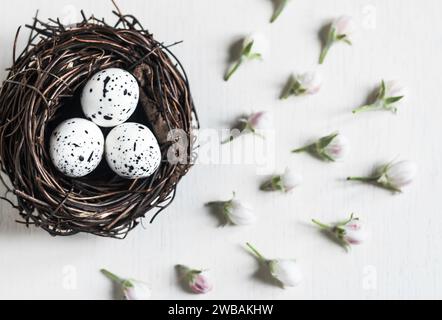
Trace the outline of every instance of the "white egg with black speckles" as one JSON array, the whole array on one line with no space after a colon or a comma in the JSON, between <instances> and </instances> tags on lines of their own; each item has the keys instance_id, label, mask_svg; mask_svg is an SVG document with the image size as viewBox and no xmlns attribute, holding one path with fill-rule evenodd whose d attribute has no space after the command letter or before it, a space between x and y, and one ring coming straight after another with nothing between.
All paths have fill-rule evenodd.
<instances>
[{"instance_id":1,"label":"white egg with black speckles","mask_svg":"<svg viewBox=\"0 0 442 320\"><path fill-rule=\"evenodd\" d=\"M121 177L130 179L145 178L153 174L158 168L161 162L161 153L159 145L156 138L149 128L141 124L128 122L120 125L112 129L106 138L105 147L105 154L107 162L112 170Z\"/></svg>"},{"instance_id":2,"label":"white egg with black speckles","mask_svg":"<svg viewBox=\"0 0 442 320\"><path fill-rule=\"evenodd\" d=\"M97 73L88 81L83 89L81 97L81 105L84 113L87 118L102 127L114 127L128 120L135 110L137 106L139 97L139 87L136 79L132 74L122 69L116 68L108 68Z\"/></svg>"},{"instance_id":3,"label":"white egg with black speckles","mask_svg":"<svg viewBox=\"0 0 442 320\"><path fill-rule=\"evenodd\" d=\"M82 177L92 172L99 164L102 158L104 150L104 138L100 128L92 122L81 118L73 118L64 121L58 125L52 133L50 139L50 156L53 163L58 170L69 177Z\"/></svg>"}]
</instances>

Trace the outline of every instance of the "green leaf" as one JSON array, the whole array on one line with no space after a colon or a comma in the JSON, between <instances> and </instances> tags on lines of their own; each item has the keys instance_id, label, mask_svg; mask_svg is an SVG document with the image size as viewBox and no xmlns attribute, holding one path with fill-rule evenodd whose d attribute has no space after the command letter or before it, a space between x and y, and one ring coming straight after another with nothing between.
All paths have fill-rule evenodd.
<instances>
[{"instance_id":1,"label":"green leaf","mask_svg":"<svg viewBox=\"0 0 442 320\"><path fill-rule=\"evenodd\" d=\"M385 97L386 91L386 86L384 80L382 80L381 83L379 94L379 98L382 99L386 98Z\"/></svg>"},{"instance_id":2,"label":"green leaf","mask_svg":"<svg viewBox=\"0 0 442 320\"><path fill-rule=\"evenodd\" d=\"M340 133L336 132L327 136L320 138L317 143L318 148L323 149L329 145L338 135Z\"/></svg>"},{"instance_id":3,"label":"green leaf","mask_svg":"<svg viewBox=\"0 0 442 320\"><path fill-rule=\"evenodd\" d=\"M259 53L253 53L251 54L250 54L246 57L250 60L262 60L262 55Z\"/></svg>"},{"instance_id":4,"label":"green leaf","mask_svg":"<svg viewBox=\"0 0 442 320\"><path fill-rule=\"evenodd\" d=\"M248 57L251 53L252 48L254 43L253 39L252 41L249 42L244 48L242 52L242 56L244 56Z\"/></svg>"},{"instance_id":5,"label":"green leaf","mask_svg":"<svg viewBox=\"0 0 442 320\"><path fill-rule=\"evenodd\" d=\"M399 96L395 97L390 97L386 99L385 98L385 102L387 105L390 104L397 102L404 98L404 96Z\"/></svg>"}]
</instances>

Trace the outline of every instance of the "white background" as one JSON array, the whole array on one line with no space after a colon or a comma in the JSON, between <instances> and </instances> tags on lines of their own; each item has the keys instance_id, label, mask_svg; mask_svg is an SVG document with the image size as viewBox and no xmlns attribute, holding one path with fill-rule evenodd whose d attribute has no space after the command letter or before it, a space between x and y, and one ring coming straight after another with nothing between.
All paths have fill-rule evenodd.
<instances>
[{"instance_id":1,"label":"white background","mask_svg":"<svg viewBox=\"0 0 442 320\"><path fill-rule=\"evenodd\" d=\"M17 216L6 202L1 204L0 227L0 298L109 299L113 297L112 286L98 271L104 266L119 274L144 280L151 286L154 299L307 299L442 298L442 211L440 206L442 157L441 94L442 20L440 16L442 2L437 0L333 0L294 0L274 25L268 23L272 10L271 0L119 0L123 12L134 13L159 40L170 43L181 39L185 42L173 48L186 67L203 128L223 128L241 113L253 110L267 110L273 112L276 132L276 172L288 166L304 176L304 184L291 195L259 193L258 186L263 179L252 165L198 165L180 183L175 203L151 225L137 228L123 241L80 235L67 238L54 238L35 228L28 229L14 222ZM39 8L41 17L69 17L73 9L81 9L112 22L111 1L15 0L1 1L0 40L0 69L4 70L12 63L11 50L16 28L29 22ZM356 17L358 27L353 46L337 45L330 52L322 71L325 79L322 91L316 96L280 102L277 98L284 83L292 71L300 72L315 68L320 48L317 32L324 23L342 13ZM416 182L399 196L371 186L344 182L346 175L369 173L376 163L396 158L414 160L419 164L420 173ZM244 248L245 241L251 241L268 257L296 258L304 269L305 279L299 287L284 290L255 278L256 262ZM352 212L356 212L371 231L370 241L348 253L319 233L308 221L314 217L329 221L347 217ZM223 80L229 46L242 36L258 29L271 39L271 55L265 62L246 65L227 84ZM291 155L288 151L310 139L338 129L350 138L353 151L344 163L330 164L320 162L306 155ZM409 89L409 95L396 116L387 112L352 115L351 109L361 104L382 78L401 79ZM259 219L255 225L247 228L232 227L218 228L217 221L203 205L208 201L229 198L233 190L253 204ZM192 296L177 286L174 265L178 263L210 269L215 289L207 296ZM20 43L26 38L23 32Z\"/></svg>"}]
</instances>

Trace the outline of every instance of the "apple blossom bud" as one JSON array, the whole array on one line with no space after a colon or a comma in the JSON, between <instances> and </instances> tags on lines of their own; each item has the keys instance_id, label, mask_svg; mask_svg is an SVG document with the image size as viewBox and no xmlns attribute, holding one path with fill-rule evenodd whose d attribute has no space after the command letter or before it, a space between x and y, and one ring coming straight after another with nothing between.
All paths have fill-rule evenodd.
<instances>
[{"instance_id":1,"label":"apple blossom bud","mask_svg":"<svg viewBox=\"0 0 442 320\"><path fill-rule=\"evenodd\" d=\"M250 225L255 223L256 219L255 215L250 205L244 202L235 199L235 193L233 193L233 198L227 201L210 202L206 205L213 206L217 206L223 214L225 220L224 223L225 224L229 223L233 225Z\"/></svg>"},{"instance_id":2,"label":"apple blossom bud","mask_svg":"<svg viewBox=\"0 0 442 320\"><path fill-rule=\"evenodd\" d=\"M268 112L261 111L253 113L246 117L243 117L238 120L238 127L234 129L240 134L238 134L229 136L226 140L222 141L222 144L228 143L232 141L239 136L249 133L262 137L264 137L264 132L262 131L269 130L272 126L272 120Z\"/></svg>"},{"instance_id":3,"label":"apple blossom bud","mask_svg":"<svg viewBox=\"0 0 442 320\"><path fill-rule=\"evenodd\" d=\"M255 132L258 130L267 130L271 128L272 127L271 123L272 123L271 119L268 113L263 111L259 111L261 112L252 113L246 120L246 129L248 129L253 132Z\"/></svg>"},{"instance_id":4,"label":"apple blossom bud","mask_svg":"<svg viewBox=\"0 0 442 320\"><path fill-rule=\"evenodd\" d=\"M239 58L231 67L226 74L224 80L228 81L241 65L246 61L258 60L262 60L266 58L269 52L269 48L270 48L268 40L265 36L259 33L256 33L249 36L244 39L241 54Z\"/></svg>"},{"instance_id":5,"label":"apple blossom bud","mask_svg":"<svg viewBox=\"0 0 442 320\"><path fill-rule=\"evenodd\" d=\"M227 217L231 224L238 225L249 225L253 224L256 220L254 213L249 205L240 201L233 199L225 207L225 213Z\"/></svg>"},{"instance_id":6,"label":"apple blossom bud","mask_svg":"<svg viewBox=\"0 0 442 320\"><path fill-rule=\"evenodd\" d=\"M343 160L348 153L349 147L349 143L346 137L343 136L338 133L334 133L327 136L321 138L314 143L291 151L294 153L308 152L316 156L322 160L329 161L333 162Z\"/></svg>"},{"instance_id":7,"label":"apple blossom bud","mask_svg":"<svg viewBox=\"0 0 442 320\"><path fill-rule=\"evenodd\" d=\"M312 222L317 225L322 229L332 234L346 249L352 245L360 245L366 240L367 236L359 220L359 218L355 218L353 214L352 214L349 219L343 222L338 223L331 225L323 223L317 220L313 219Z\"/></svg>"},{"instance_id":8,"label":"apple blossom bud","mask_svg":"<svg viewBox=\"0 0 442 320\"><path fill-rule=\"evenodd\" d=\"M379 167L379 169L372 176L364 177L348 177L347 180L356 181L366 182L375 184L395 192L401 192L404 187L412 183L416 175L418 170L417 166L414 162L408 161L402 161L398 162L393 162Z\"/></svg>"},{"instance_id":9,"label":"apple blossom bud","mask_svg":"<svg viewBox=\"0 0 442 320\"><path fill-rule=\"evenodd\" d=\"M353 18L349 16L342 16L333 21L333 22L330 26L329 31L322 50L320 56L319 63L321 64L323 63L328 52L334 43L342 41L350 45L351 45L350 35L352 34L354 29L354 25Z\"/></svg>"},{"instance_id":10,"label":"apple blossom bud","mask_svg":"<svg viewBox=\"0 0 442 320\"><path fill-rule=\"evenodd\" d=\"M267 269L271 276L275 279L284 287L291 287L299 285L302 281L303 277L301 270L295 260L281 259L267 259L249 243L246 243L247 247L250 249L253 254Z\"/></svg>"},{"instance_id":11,"label":"apple blossom bud","mask_svg":"<svg viewBox=\"0 0 442 320\"><path fill-rule=\"evenodd\" d=\"M263 191L275 191L290 192L302 182L302 176L295 174L288 168L286 168L283 174L273 176L270 180L263 183L260 188Z\"/></svg>"},{"instance_id":12,"label":"apple blossom bud","mask_svg":"<svg viewBox=\"0 0 442 320\"><path fill-rule=\"evenodd\" d=\"M207 276L207 271L201 270L191 269L187 267L182 265L177 266L181 274L185 283L192 292L198 294L203 294L207 293L212 290L213 287Z\"/></svg>"},{"instance_id":13,"label":"apple blossom bud","mask_svg":"<svg viewBox=\"0 0 442 320\"><path fill-rule=\"evenodd\" d=\"M353 219L353 220L347 223L347 224L341 227L344 229L343 240L348 243L352 245L359 245L363 243L366 239L366 235L364 231L363 233L362 227L358 219Z\"/></svg>"},{"instance_id":14,"label":"apple blossom bud","mask_svg":"<svg viewBox=\"0 0 442 320\"><path fill-rule=\"evenodd\" d=\"M273 277L277 279L286 287L292 287L297 286L301 283L303 279L303 275L296 261L292 260L276 259L269 262L270 271Z\"/></svg>"},{"instance_id":15,"label":"apple blossom bud","mask_svg":"<svg viewBox=\"0 0 442 320\"><path fill-rule=\"evenodd\" d=\"M110 279L120 285L123 294L126 300L146 300L150 299L151 295L151 291L146 284L140 281L132 279L125 279L121 278L110 272L108 270L102 269L101 272Z\"/></svg>"},{"instance_id":16,"label":"apple blossom bud","mask_svg":"<svg viewBox=\"0 0 442 320\"><path fill-rule=\"evenodd\" d=\"M354 32L354 21L352 17L344 15L338 18L333 22L332 27L335 31L337 37L343 36L348 37Z\"/></svg>"},{"instance_id":17,"label":"apple blossom bud","mask_svg":"<svg viewBox=\"0 0 442 320\"><path fill-rule=\"evenodd\" d=\"M376 98L374 102L370 104L364 105L353 110L353 113L356 113L373 110L387 110L396 113L397 111L397 107L401 101L403 103L406 93L406 89L399 82L394 80L386 82L382 80Z\"/></svg>"},{"instance_id":18,"label":"apple blossom bud","mask_svg":"<svg viewBox=\"0 0 442 320\"><path fill-rule=\"evenodd\" d=\"M348 140L345 136L341 135L338 134L334 139L332 139L330 143L324 148L324 152L328 157L334 161L338 161L342 160L347 156L349 149L349 144Z\"/></svg>"},{"instance_id":19,"label":"apple blossom bud","mask_svg":"<svg viewBox=\"0 0 442 320\"><path fill-rule=\"evenodd\" d=\"M322 79L321 75L317 72L309 72L304 74L292 75L289 82L280 98L285 99L292 95L297 96L307 95L311 95L316 94L320 90L322 83Z\"/></svg>"}]
</instances>

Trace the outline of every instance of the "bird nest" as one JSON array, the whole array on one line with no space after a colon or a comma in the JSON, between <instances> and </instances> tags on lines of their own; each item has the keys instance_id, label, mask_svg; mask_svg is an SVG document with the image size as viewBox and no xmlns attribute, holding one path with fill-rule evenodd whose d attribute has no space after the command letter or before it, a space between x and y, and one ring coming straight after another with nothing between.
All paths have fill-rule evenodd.
<instances>
[{"instance_id":1,"label":"bird nest","mask_svg":"<svg viewBox=\"0 0 442 320\"><path fill-rule=\"evenodd\" d=\"M110 26L104 19L88 18L81 11L83 19L77 24L66 27L57 19L44 22L35 17L33 24L27 26L30 30L29 39L23 52L18 57L16 53L18 30L13 50L13 64L6 79L0 89L0 157L3 183L7 189L7 194L3 198L17 209L21 217L18 222L43 228L52 235L71 235L81 232L107 237L124 238L141 220L148 213L152 221L174 198L177 184L190 168L194 151L192 147L192 132L199 126L186 75L182 66L166 45L155 40L133 15L123 15L118 9L115 13L118 22ZM95 172L83 178L70 178L62 174L53 166L48 153L49 136L54 128L63 120L81 115L80 92L86 81L96 72L111 67L122 68L132 73L138 81L140 88L140 97L137 110L130 120L145 124L155 133L161 149L162 159L159 169L149 178L133 180L124 179L115 175L103 160Z\"/></svg>"}]
</instances>

